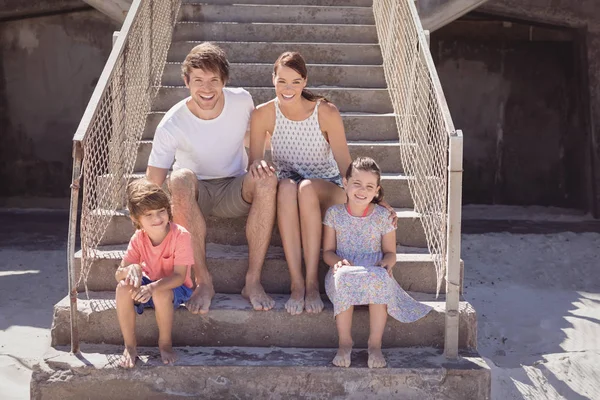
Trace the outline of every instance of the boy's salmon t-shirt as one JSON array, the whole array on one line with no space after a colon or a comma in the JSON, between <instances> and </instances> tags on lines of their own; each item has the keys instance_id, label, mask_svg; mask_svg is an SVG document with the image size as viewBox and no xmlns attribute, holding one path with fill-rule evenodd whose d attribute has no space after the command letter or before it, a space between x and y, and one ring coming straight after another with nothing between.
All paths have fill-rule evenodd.
<instances>
[{"instance_id":1,"label":"boy's salmon t-shirt","mask_svg":"<svg viewBox=\"0 0 600 400\"><path fill-rule=\"evenodd\" d=\"M187 266L187 270L184 285L189 288L193 287L191 276L190 268L194 263L193 251L191 237L190 233L184 228L170 221L170 228L169 232L163 241L157 246L153 246L149 237L143 230L139 229L135 232L130 241L123 260L126 265L133 264L140 264L144 273L150 280L155 281L173 274L175 265L180 265Z\"/></svg>"}]
</instances>

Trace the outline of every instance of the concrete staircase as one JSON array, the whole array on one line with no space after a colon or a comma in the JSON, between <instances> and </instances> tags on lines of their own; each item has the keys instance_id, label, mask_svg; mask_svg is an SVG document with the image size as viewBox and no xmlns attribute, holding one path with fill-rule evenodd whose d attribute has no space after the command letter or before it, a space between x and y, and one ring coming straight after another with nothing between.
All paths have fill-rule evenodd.
<instances>
[{"instance_id":1,"label":"concrete staircase","mask_svg":"<svg viewBox=\"0 0 600 400\"><path fill-rule=\"evenodd\" d=\"M32 382L32 398L63 398L67 393L74 398L340 398L465 399L489 399L490 372L476 353L476 312L466 300L460 304L460 360L449 362L443 356L445 312L445 296L435 297L436 278L432 255L428 254L419 214L415 212L408 188L409 177L403 174L394 117L384 77L370 0L206 0L201 3L183 2L158 96L154 102L140 143L134 174L125 178L131 180L144 174L155 128L167 109L188 94L179 76L179 64L191 48L203 40L213 40L225 49L232 64L231 85L248 89L257 105L275 96L269 77L273 62L281 52L292 49L301 51L309 64L309 85L313 91L327 95L341 110L352 155L370 155L382 165L386 199L398 212L398 251L395 278L411 295L435 308L428 316L412 324L402 324L389 318L384 338L388 367L381 370L368 370L365 351L358 351L349 370L331 366L337 340L332 307L328 301L322 314L290 316L283 307L289 292L289 278L278 232L274 233L263 273L263 285L277 299L274 311L255 312L240 295L247 266L247 252L244 228L245 219L208 219L208 262L217 293L208 316L195 316L183 308L175 312L174 343L182 357L176 367L164 367L157 361L155 348L140 349L145 365L129 372L116 367L122 343L114 302L114 274L133 229L125 210L98 210L98 214L111 213L111 222L102 240L101 251L93 263L88 280L89 298L80 295L78 310L82 356L69 355L64 348L70 341L68 296L55 306L51 349L44 362L37 367ZM147 310L137 321L138 343L142 346L156 346L158 334L153 310ZM356 348L365 348L368 335L368 309L357 308L353 322ZM82 254L76 253L78 274ZM323 263L320 272L322 281L327 268Z\"/></svg>"}]
</instances>

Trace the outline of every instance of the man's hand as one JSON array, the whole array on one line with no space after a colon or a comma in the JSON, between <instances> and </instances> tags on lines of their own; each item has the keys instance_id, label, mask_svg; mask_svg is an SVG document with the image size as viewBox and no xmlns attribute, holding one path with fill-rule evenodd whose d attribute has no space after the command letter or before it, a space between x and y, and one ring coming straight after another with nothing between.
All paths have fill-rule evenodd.
<instances>
[{"instance_id":1,"label":"man's hand","mask_svg":"<svg viewBox=\"0 0 600 400\"><path fill-rule=\"evenodd\" d=\"M125 284L133 286L138 289L141 285L142 279L143 274L141 266L138 264L132 264L127 267L128 271L125 280Z\"/></svg>"},{"instance_id":2,"label":"man's hand","mask_svg":"<svg viewBox=\"0 0 600 400\"><path fill-rule=\"evenodd\" d=\"M390 213L389 218L392 219L392 223L395 229L396 227L397 229L398 218L396 212L393 207L392 207L386 202L382 200L382 201L378 203L381 206L387 209Z\"/></svg>"},{"instance_id":3,"label":"man's hand","mask_svg":"<svg viewBox=\"0 0 600 400\"><path fill-rule=\"evenodd\" d=\"M275 168L273 164L264 160L255 160L250 166L249 171L254 179L262 179L271 176L275 173Z\"/></svg>"},{"instance_id":4,"label":"man's hand","mask_svg":"<svg viewBox=\"0 0 600 400\"><path fill-rule=\"evenodd\" d=\"M352 265L346 258L335 263L333 267L333 271L334 275L337 271L337 270L346 265L346 266L350 266Z\"/></svg>"},{"instance_id":5,"label":"man's hand","mask_svg":"<svg viewBox=\"0 0 600 400\"><path fill-rule=\"evenodd\" d=\"M382 260L378 262L374 265L380 266L386 269L390 277L393 277L393 269L395 265L396 264L390 265L389 265L383 260Z\"/></svg>"},{"instance_id":6,"label":"man's hand","mask_svg":"<svg viewBox=\"0 0 600 400\"><path fill-rule=\"evenodd\" d=\"M136 302L141 303L145 303L149 301L152 296L153 289L151 285L145 285L143 286L142 286L138 289L132 289L131 294L132 299Z\"/></svg>"}]
</instances>

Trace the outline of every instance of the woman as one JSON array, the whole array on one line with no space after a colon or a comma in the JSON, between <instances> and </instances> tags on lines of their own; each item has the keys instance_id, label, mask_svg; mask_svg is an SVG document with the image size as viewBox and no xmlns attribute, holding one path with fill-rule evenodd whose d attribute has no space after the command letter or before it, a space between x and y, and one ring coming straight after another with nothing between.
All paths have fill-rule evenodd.
<instances>
[{"instance_id":1,"label":"woman","mask_svg":"<svg viewBox=\"0 0 600 400\"><path fill-rule=\"evenodd\" d=\"M307 68L303 58L298 52L284 52L274 64L273 79L277 98L256 107L251 119L250 156L250 171L256 178L276 171L279 179L277 202L277 218L285 255L291 277L291 295L285 307L292 316L302 313L303 309L310 313L322 312L323 306L319 289L318 272L322 230L322 216L331 205L345 203L346 196L342 186L340 171L346 171L351 161L341 116L336 106L322 97L314 95L305 89L307 85ZM270 140L272 151L272 164L264 161L265 144ZM302 250L306 269L306 278L301 274Z\"/></svg>"}]
</instances>

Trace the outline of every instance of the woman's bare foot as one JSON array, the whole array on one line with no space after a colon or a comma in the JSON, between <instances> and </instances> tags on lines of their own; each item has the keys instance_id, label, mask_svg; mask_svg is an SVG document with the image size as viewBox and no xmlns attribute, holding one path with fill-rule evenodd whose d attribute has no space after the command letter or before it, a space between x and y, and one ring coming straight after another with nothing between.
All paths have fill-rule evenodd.
<instances>
[{"instance_id":1,"label":"woman's bare foot","mask_svg":"<svg viewBox=\"0 0 600 400\"><path fill-rule=\"evenodd\" d=\"M275 304L274 300L270 296L266 294L263 287L260 282L256 283L249 283L247 282L241 293L243 297L247 299L251 304L254 310L269 310L273 308Z\"/></svg>"},{"instance_id":2,"label":"woman's bare foot","mask_svg":"<svg viewBox=\"0 0 600 400\"><path fill-rule=\"evenodd\" d=\"M342 367L349 367L351 364L351 358L352 346L340 346L338 350L336 355L332 361L335 366Z\"/></svg>"},{"instance_id":3,"label":"woman's bare foot","mask_svg":"<svg viewBox=\"0 0 600 400\"><path fill-rule=\"evenodd\" d=\"M304 302L304 298L305 294L304 287L300 289L296 289L292 288L291 294L289 300L286 302L285 307L288 313L292 315L298 315L302 313L304 308L305 303Z\"/></svg>"},{"instance_id":4,"label":"woman's bare foot","mask_svg":"<svg viewBox=\"0 0 600 400\"><path fill-rule=\"evenodd\" d=\"M186 302L186 306L191 313L195 314L204 314L208 313L210 305L215 293L212 282L204 284L201 284L197 286L189 300Z\"/></svg>"},{"instance_id":5,"label":"woman's bare foot","mask_svg":"<svg viewBox=\"0 0 600 400\"><path fill-rule=\"evenodd\" d=\"M378 348L369 348L368 351L368 367L371 368L381 368L385 367L387 363L380 347Z\"/></svg>"},{"instance_id":6,"label":"woman's bare foot","mask_svg":"<svg viewBox=\"0 0 600 400\"><path fill-rule=\"evenodd\" d=\"M170 344L168 345L159 345L159 348L162 360L165 365L172 365L176 361L177 357L176 353L175 353Z\"/></svg>"},{"instance_id":7,"label":"woman's bare foot","mask_svg":"<svg viewBox=\"0 0 600 400\"><path fill-rule=\"evenodd\" d=\"M120 362L120 366L124 368L132 368L134 367L137 360L138 353L135 347L125 347L125 349L123 353L122 358Z\"/></svg>"},{"instance_id":8,"label":"woman's bare foot","mask_svg":"<svg viewBox=\"0 0 600 400\"><path fill-rule=\"evenodd\" d=\"M307 289L304 302L305 302L305 310L309 313L319 313L323 310L324 306L318 287L313 289Z\"/></svg>"}]
</instances>

